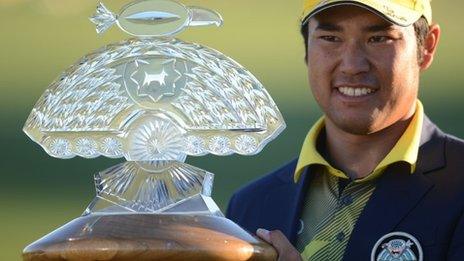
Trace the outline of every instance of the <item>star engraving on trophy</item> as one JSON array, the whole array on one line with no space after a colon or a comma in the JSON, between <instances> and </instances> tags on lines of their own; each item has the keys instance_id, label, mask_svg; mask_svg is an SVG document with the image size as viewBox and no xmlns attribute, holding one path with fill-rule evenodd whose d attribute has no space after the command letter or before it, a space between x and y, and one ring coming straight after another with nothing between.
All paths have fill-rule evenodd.
<instances>
[{"instance_id":1,"label":"star engraving on trophy","mask_svg":"<svg viewBox=\"0 0 464 261\"><path fill-rule=\"evenodd\" d=\"M130 78L137 86L137 95L140 97L149 97L153 102L157 102L166 97L175 96L176 83L181 77L181 73L178 72L175 67L175 59L169 59L169 60L149 62L140 60L135 63L137 69L132 73Z\"/></svg>"}]
</instances>

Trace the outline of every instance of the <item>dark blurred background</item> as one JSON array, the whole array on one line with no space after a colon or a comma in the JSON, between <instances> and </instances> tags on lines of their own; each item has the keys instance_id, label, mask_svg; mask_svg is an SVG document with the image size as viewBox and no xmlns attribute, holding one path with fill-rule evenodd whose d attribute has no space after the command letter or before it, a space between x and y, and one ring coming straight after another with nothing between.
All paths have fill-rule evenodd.
<instances>
[{"instance_id":1,"label":"dark blurred background","mask_svg":"<svg viewBox=\"0 0 464 261\"><path fill-rule=\"evenodd\" d=\"M26 245L81 214L95 194L93 184L93 174L122 161L100 158L92 160L79 159L61 160L51 158L36 144L29 140L22 131L23 124L38 98L52 81L66 68L87 53L102 46L129 37L115 27L101 37L96 35L94 25L86 18L93 14L97 1L91 0L0 0L0 107L1 171L0 190L0 260L19 260L21 251ZM223 15L225 23L223 28L191 28L177 37L206 45L225 53L253 72L264 84L284 115L288 126L284 133L266 147L262 153L253 157L240 156L188 158L187 162L216 174L214 198L224 211L232 192L247 182L266 173L297 156L306 133L312 124L321 114L309 91L303 59L304 49L298 31L298 21L303 0L290 1L246 0L191 0L182 2L188 5L199 5L216 10ZM458 136L464 137L463 92L464 73L461 64L464 57L462 29L462 12L464 4L458 1L433 1L434 19L442 25L443 33L437 57L432 68L422 76L420 95L427 114L444 130ZM108 0L104 3L115 13L129 1L117 0Z\"/></svg>"}]
</instances>

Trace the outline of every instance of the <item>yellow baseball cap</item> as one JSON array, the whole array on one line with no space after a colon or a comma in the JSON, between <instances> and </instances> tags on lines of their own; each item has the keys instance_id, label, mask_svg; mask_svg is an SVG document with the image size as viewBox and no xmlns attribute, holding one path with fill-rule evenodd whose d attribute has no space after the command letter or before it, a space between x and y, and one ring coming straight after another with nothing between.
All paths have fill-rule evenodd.
<instances>
[{"instance_id":1,"label":"yellow baseball cap","mask_svg":"<svg viewBox=\"0 0 464 261\"><path fill-rule=\"evenodd\" d=\"M432 0L304 0L304 7L301 22L303 25L313 16L322 11L335 6L346 5L355 5L369 10L381 16L392 23L402 26L408 26L414 23L423 16L430 25L432 21L432 11L430 1Z\"/></svg>"}]
</instances>

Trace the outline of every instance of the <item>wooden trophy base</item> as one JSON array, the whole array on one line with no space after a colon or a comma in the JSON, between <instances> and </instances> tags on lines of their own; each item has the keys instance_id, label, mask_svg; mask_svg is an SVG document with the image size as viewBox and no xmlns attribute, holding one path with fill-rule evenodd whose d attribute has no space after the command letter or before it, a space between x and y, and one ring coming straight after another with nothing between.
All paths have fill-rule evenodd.
<instances>
[{"instance_id":1,"label":"wooden trophy base","mask_svg":"<svg viewBox=\"0 0 464 261\"><path fill-rule=\"evenodd\" d=\"M82 261L93 260L195 260L203 261L216 260L277 260L277 253L270 245L257 239L228 219L214 216L200 216L159 214L129 214L97 215L93 214L75 219L26 247L23 252L23 260L78 260Z\"/></svg>"}]
</instances>

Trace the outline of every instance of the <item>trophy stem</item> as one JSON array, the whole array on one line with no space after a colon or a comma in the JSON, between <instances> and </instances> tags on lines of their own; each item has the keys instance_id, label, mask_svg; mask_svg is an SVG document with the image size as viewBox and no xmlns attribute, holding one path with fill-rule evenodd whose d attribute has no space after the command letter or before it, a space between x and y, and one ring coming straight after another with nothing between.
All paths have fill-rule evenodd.
<instances>
[{"instance_id":1,"label":"trophy stem","mask_svg":"<svg viewBox=\"0 0 464 261\"><path fill-rule=\"evenodd\" d=\"M211 197L214 174L187 164L175 161L160 161L156 162L126 162L100 172L95 175L96 196L82 215L88 215L94 213L145 213L160 214L164 213L175 214L187 214L224 216Z\"/></svg>"}]
</instances>

